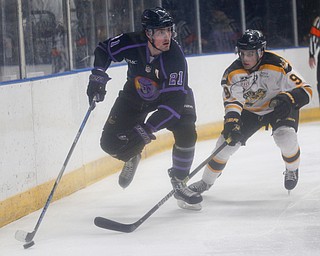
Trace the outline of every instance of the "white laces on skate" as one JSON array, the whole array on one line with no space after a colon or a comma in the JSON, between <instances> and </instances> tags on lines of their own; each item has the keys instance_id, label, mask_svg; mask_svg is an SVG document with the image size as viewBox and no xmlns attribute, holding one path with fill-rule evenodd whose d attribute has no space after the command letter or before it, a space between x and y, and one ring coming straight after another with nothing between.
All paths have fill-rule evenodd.
<instances>
[{"instance_id":1,"label":"white laces on skate","mask_svg":"<svg viewBox=\"0 0 320 256\"><path fill-rule=\"evenodd\" d=\"M179 190L180 193L188 197L190 197L198 195L199 194L191 190L187 187L180 187L182 188L178 188L175 190Z\"/></svg>"},{"instance_id":2,"label":"white laces on skate","mask_svg":"<svg viewBox=\"0 0 320 256\"><path fill-rule=\"evenodd\" d=\"M290 195L290 190L294 189L296 187L298 180L298 169L297 169L293 171L288 171L287 169L284 173L285 177L284 178L284 185L287 190L288 190L288 194Z\"/></svg>"},{"instance_id":3,"label":"white laces on skate","mask_svg":"<svg viewBox=\"0 0 320 256\"><path fill-rule=\"evenodd\" d=\"M208 184L202 180L201 180L199 181L198 181L190 185L189 184L189 189L193 190L192 191L200 193L200 194L204 192L205 191L209 190L212 185Z\"/></svg>"},{"instance_id":4,"label":"white laces on skate","mask_svg":"<svg viewBox=\"0 0 320 256\"><path fill-rule=\"evenodd\" d=\"M285 179L288 181L295 181L297 179L296 170L294 171L285 170L283 174L285 175Z\"/></svg>"}]
</instances>

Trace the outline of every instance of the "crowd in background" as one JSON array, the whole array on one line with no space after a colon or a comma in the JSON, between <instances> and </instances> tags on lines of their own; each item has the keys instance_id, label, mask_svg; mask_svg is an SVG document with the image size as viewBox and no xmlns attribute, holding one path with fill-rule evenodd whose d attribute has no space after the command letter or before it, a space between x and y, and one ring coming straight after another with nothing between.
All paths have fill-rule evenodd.
<instances>
[{"instance_id":1,"label":"crowd in background","mask_svg":"<svg viewBox=\"0 0 320 256\"><path fill-rule=\"evenodd\" d=\"M160 5L168 10L174 16L177 35L176 39L182 47L186 55L233 52L235 43L240 34L247 28L259 29L266 35L269 49L276 48L305 47L309 45L309 31L313 20L320 12L320 2L304 0L270 0L266 1L254 0L110 0L23 0L0 0L1 7L0 14L0 82L64 72L76 69L88 68L92 66L93 51L99 41L123 32L141 30L140 15L144 9Z\"/></svg>"}]
</instances>

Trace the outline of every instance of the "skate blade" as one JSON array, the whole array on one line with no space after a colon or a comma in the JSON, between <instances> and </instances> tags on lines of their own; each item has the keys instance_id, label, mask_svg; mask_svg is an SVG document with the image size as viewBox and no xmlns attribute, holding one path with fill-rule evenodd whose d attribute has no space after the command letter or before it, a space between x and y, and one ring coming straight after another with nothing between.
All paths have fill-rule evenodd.
<instances>
[{"instance_id":1,"label":"skate blade","mask_svg":"<svg viewBox=\"0 0 320 256\"><path fill-rule=\"evenodd\" d=\"M199 211L202 209L202 205L200 203L196 204L189 204L184 201L180 200L177 200L177 204L180 208L188 210Z\"/></svg>"}]
</instances>

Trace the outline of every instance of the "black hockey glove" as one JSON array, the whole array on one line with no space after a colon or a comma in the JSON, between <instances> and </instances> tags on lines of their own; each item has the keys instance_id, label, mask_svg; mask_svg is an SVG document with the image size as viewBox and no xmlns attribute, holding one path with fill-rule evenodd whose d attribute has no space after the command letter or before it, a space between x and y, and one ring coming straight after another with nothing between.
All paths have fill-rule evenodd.
<instances>
[{"instance_id":1,"label":"black hockey glove","mask_svg":"<svg viewBox=\"0 0 320 256\"><path fill-rule=\"evenodd\" d=\"M224 122L224 128L222 132L222 133L228 144L228 145L233 146L235 146L237 142L239 142L240 141L242 137L241 130L241 119L240 114L239 114L235 112L230 112L226 114Z\"/></svg>"},{"instance_id":2,"label":"black hockey glove","mask_svg":"<svg viewBox=\"0 0 320 256\"><path fill-rule=\"evenodd\" d=\"M275 119L284 119L289 116L293 107L295 103L295 101L292 95L288 92L284 92L279 94L271 100L269 105L274 108L273 114Z\"/></svg>"},{"instance_id":3,"label":"black hockey glove","mask_svg":"<svg viewBox=\"0 0 320 256\"><path fill-rule=\"evenodd\" d=\"M117 154L117 156L120 160L127 161L132 157L142 152L142 151L146 144L150 143L151 141L156 139L155 135L153 135L151 131L146 125L142 124L141 125L137 124L139 125L134 126L134 128L126 134L125 135L127 142L121 149L121 152Z\"/></svg>"},{"instance_id":4,"label":"black hockey glove","mask_svg":"<svg viewBox=\"0 0 320 256\"><path fill-rule=\"evenodd\" d=\"M90 106L92 102L94 97L96 97L96 102L100 102L104 100L106 93L106 92L105 88L107 83L111 78L103 71L98 69L94 69L90 72L92 73L89 77L89 83L87 89L87 93L89 100L89 104Z\"/></svg>"}]
</instances>

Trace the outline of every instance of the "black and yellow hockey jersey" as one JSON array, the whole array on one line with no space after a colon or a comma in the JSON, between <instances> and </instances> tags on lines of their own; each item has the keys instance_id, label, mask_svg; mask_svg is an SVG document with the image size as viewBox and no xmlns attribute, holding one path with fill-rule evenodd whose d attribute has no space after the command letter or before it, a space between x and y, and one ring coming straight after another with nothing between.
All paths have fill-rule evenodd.
<instances>
[{"instance_id":1,"label":"black and yellow hockey jersey","mask_svg":"<svg viewBox=\"0 0 320 256\"><path fill-rule=\"evenodd\" d=\"M223 97L226 115L229 111L234 111L240 114L244 108L245 109L253 113L260 115L264 115L273 111L273 108L269 106L270 100L281 92L290 91L296 88L302 88L301 93L306 93L306 97L310 98L307 102L311 101L312 93L312 88L296 70L282 57L274 53L267 51L265 51L260 63L254 71L250 73L249 71L245 70L240 59L235 60L226 70L223 76L221 83L223 90Z\"/></svg>"}]
</instances>

